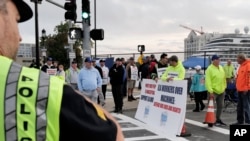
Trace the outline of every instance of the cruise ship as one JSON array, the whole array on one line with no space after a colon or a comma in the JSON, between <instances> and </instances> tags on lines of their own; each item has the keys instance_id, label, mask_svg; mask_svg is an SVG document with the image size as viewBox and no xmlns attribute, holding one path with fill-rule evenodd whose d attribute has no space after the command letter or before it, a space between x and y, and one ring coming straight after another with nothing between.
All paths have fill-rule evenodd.
<instances>
[{"instance_id":1,"label":"cruise ship","mask_svg":"<svg viewBox=\"0 0 250 141\"><path fill-rule=\"evenodd\" d=\"M239 29L237 29L236 28L235 33L225 34L217 34L215 37L211 38L209 42L208 42L203 46L202 46L200 50L197 51L200 53L196 53L191 56L194 56L200 57L203 56L209 57L212 56L214 54L216 54L220 56L221 63L224 64L230 59L236 67L237 65L237 55L240 53L244 53L248 58L250 55L250 35L248 34L249 28L247 27L244 28L245 33L243 34L239 32Z\"/></svg>"}]
</instances>

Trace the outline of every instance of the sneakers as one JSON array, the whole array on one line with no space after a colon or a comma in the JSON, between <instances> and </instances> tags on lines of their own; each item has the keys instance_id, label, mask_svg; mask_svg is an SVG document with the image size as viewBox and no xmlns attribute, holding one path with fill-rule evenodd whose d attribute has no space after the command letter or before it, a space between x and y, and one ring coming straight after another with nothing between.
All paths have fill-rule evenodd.
<instances>
[{"instance_id":1,"label":"sneakers","mask_svg":"<svg viewBox=\"0 0 250 141\"><path fill-rule=\"evenodd\" d=\"M220 120L218 120L213 124L216 126L228 126Z\"/></svg>"}]
</instances>

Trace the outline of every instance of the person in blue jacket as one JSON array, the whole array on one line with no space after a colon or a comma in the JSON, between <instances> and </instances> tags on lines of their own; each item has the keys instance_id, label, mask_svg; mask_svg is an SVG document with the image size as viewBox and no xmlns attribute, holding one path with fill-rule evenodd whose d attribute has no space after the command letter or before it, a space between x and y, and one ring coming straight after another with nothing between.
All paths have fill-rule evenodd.
<instances>
[{"instance_id":1,"label":"person in blue jacket","mask_svg":"<svg viewBox=\"0 0 250 141\"><path fill-rule=\"evenodd\" d=\"M192 111L194 112L198 112L202 111L205 107L204 102L203 104L203 99L207 94L206 95L207 91L205 85L205 76L200 72L201 68L202 67L198 65L196 67L195 66L196 72L193 77L192 80L190 91L191 92L193 92L195 97L195 105L196 105L194 110Z\"/></svg>"}]
</instances>

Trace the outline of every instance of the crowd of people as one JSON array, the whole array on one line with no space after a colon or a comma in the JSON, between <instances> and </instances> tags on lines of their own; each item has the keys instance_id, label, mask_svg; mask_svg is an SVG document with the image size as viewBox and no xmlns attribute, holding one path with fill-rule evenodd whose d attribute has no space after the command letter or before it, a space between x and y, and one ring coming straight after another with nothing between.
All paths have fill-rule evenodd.
<instances>
[{"instance_id":1,"label":"crowd of people","mask_svg":"<svg viewBox=\"0 0 250 141\"><path fill-rule=\"evenodd\" d=\"M227 126L227 124L222 121L221 116L224 104L225 99L225 95L229 93L231 85L235 85L235 94L237 98L237 122L231 124L250 124L250 62L245 55L241 53L237 57L237 62L239 65L236 72L230 58L225 65L221 65L220 56L214 54L211 58L211 64L207 68L203 68L199 65L195 66L196 73L191 77L191 86L189 90L190 93L194 93L195 105L193 112L199 112L205 109L206 105L204 104L203 100L207 100L214 99L215 102L216 114L214 126ZM142 62L138 67L138 77L142 82L144 78L145 79L152 79L157 82L159 78L163 81L181 80L185 80L185 69L183 66L181 61L179 61L178 57L174 55L168 58L167 54L163 53L160 57L159 62L152 53L152 55L143 57ZM127 70L133 70L134 65L134 61L130 61L131 65L127 65ZM132 71L127 73L130 77L126 77L129 81L133 75ZM158 70L164 67L162 75ZM205 73L202 73L201 69L205 69ZM127 96L130 96L129 92ZM132 99L128 97L128 100ZM132 82L126 81L130 83Z\"/></svg>"},{"instance_id":2,"label":"crowd of people","mask_svg":"<svg viewBox=\"0 0 250 141\"><path fill-rule=\"evenodd\" d=\"M143 56L141 64L136 64L135 59L131 56L126 62L124 58L116 58L114 65L109 69L105 64L105 59L101 59L98 66L93 58L86 58L83 68L79 69L75 61L72 62L71 67L64 72L62 64L58 65L57 61L52 62L52 58L48 58L47 63L40 69L45 72L48 69L57 69L55 75L64 80L67 84L71 85L74 89L79 91L94 102L104 106L106 97L107 87L110 83L112 95L114 99L114 113L123 113L123 99L126 97L129 102L136 100L133 93L135 87L136 81L140 80L140 84L144 79L152 79L157 82L160 78L162 81L185 80L185 69L182 64L178 59L178 57L174 55L168 58L167 53L162 53L158 62L154 54L147 56ZM239 94L239 98L237 110L237 123L250 123L250 100L248 91L248 83L242 83L244 82L248 82L248 77L246 73L248 72L248 61L244 54L239 54L238 59L238 64L244 64L239 66L240 71L244 65L244 69L236 74L235 69L229 59L224 66L220 66L220 59L218 55L213 55L211 59L212 63L207 67L204 74L201 70L204 69L199 65L195 66L196 73L191 78L191 85L189 89L189 93L194 93L195 107L192 112L199 112L205 109L205 105L203 101L213 97L216 105L216 120L214 124L217 126L227 126L221 119L222 110L224 105L224 101L228 86L233 83L237 89L237 94ZM163 73L158 72L160 69L164 69Z\"/></svg>"},{"instance_id":3,"label":"crowd of people","mask_svg":"<svg viewBox=\"0 0 250 141\"><path fill-rule=\"evenodd\" d=\"M114 107L115 107L113 112L118 113L122 113L123 105L123 99L126 98L130 102L137 100L133 95L136 83L140 78L141 82L144 79L153 79L157 81L159 77L157 71L158 68L167 68L168 62L167 54L163 53L160 57L160 59L158 62L153 54L142 58L143 64L137 65L133 56L126 60L125 58L116 58L114 63L112 67L108 68L105 64L105 59L100 59L97 66L96 60L90 57L85 58L83 68L78 68L76 60L72 60L70 68L64 70L64 66L57 61L52 58L53 57L48 57L45 64L41 66L41 71L50 75L56 76L61 79L67 84L96 103L100 104L102 106L106 105L105 104L107 87L110 83L112 95L114 99ZM35 61L29 66L31 67L35 67Z\"/></svg>"},{"instance_id":4,"label":"crowd of people","mask_svg":"<svg viewBox=\"0 0 250 141\"><path fill-rule=\"evenodd\" d=\"M205 108L205 104L203 102L204 99L208 99L207 94L209 95L209 99L211 98L215 100L216 106L216 120L214 125L219 126L226 126L227 124L222 121L221 118L222 111L224 104L225 99L225 95L229 94L231 90L230 86L234 85L235 91L232 96L237 97L237 114L236 123L232 123L232 125L245 124L250 124L250 85L250 74L249 76L250 68L250 62L244 54L239 54L237 57L237 63L239 64L236 73L234 68L230 59L227 62L224 66L220 65L220 58L217 54L212 56L212 62L205 71L205 75L201 73L201 66L197 65L195 68L197 73L192 77L192 81L190 89L190 92L193 92L195 97L195 108L192 112L200 112Z\"/></svg>"},{"instance_id":5,"label":"crowd of people","mask_svg":"<svg viewBox=\"0 0 250 141\"><path fill-rule=\"evenodd\" d=\"M116 58L114 65L109 69L105 64L105 59L101 59L99 62L100 66L96 65L96 60L89 58L85 58L85 66L81 69L77 68L77 64L74 60L71 67L64 73L62 73L64 67L58 68L56 75L64 75L66 83L70 84L74 89L78 90L83 94L90 98L92 101L102 105L105 105L107 87L110 83L112 93L114 100L114 113L122 113L123 105L123 99L126 97L129 102L136 100L133 93L135 87L136 81L140 80L141 83L145 79L152 79L157 82L160 78L162 81L185 80L185 69L178 57L174 55L168 58L167 53L162 53L158 61L153 54L149 56L143 56L141 64L136 64L135 59L131 56L126 62L124 58ZM225 96L225 92L226 94L228 85L232 83L236 85L239 96L237 123L244 123L243 120L247 123L249 123L248 113L249 114L250 103L247 97L249 95L246 91L242 92L241 88L248 88L247 84L243 83L248 81L246 76L246 80L242 81L245 77L240 77L243 72L236 73L230 59L224 66L221 66L219 55L213 55L211 59L212 63L207 67L204 74L201 70L204 69L199 65L195 66L196 73L191 78L191 85L188 93L194 93L195 105L193 112L199 112L205 109L205 105L203 101L213 97L216 104L216 120L215 125L220 126L227 126L221 119L221 117ZM58 62L55 62L53 67L50 58L48 58L47 64L41 68L44 71L49 68L54 68ZM247 60L243 53L238 56L238 63L241 64L240 58ZM159 70L161 69L165 70L161 73ZM242 110L245 116L242 116ZM240 65L239 69L244 65ZM241 97L243 94L246 97ZM247 67L243 68L247 70ZM237 80L237 76L239 76Z\"/></svg>"}]
</instances>

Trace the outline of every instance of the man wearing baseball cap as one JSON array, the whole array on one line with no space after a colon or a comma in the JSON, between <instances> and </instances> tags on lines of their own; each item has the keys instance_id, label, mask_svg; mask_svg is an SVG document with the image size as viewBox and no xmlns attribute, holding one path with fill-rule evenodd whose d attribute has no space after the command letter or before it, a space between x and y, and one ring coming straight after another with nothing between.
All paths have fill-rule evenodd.
<instances>
[{"instance_id":1,"label":"man wearing baseball cap","mask_svg":"<svg viewBox=\"0 0 250 141\"><path fill-rule=\"evenodd\" d=\"M190 90L191 94L193 91L195 98L195 110L194 108L193 112L198 112L202 111L205 107L205 104L203 102L204 97L208 96L207 95L206 93L207 93L205 86L205 78L204 74L201 73L201 71L202 67L200 65L196 65L198 66L195 66L196 73L193 75Z\"/></svg>"},{"instance_id":2,"label":"man wearing baseball cap","mask_svg":"<svg viewBox=\"0 0 250 141\"><path fill-rule=\"evenodd\" d=\"M205 73L205 85L210 97L214 98L216 102L216 121L214 124L217 126L226 126L226 125L223 121L222 123L221 117L224 100L224 92L226 88L226 76L223 68L220 64L220 57L217 55L213 55L211 59L212 59L212 64L208 66L208 67Z\"/></svg>"},{"instance_id":3,"label":"man wearing baseball cap","mask_svg":"<svg viewBox=\"0 0 250 141\"><path fill-rule=\"evenodd\" d=\"M16 57L21 37L18 30L18 22L25 22L33 16L31 8L22 0L0 0L0 62L1 66L0 77L0 112L0 141L18 140L23 141L37 141L44 140L53 141L80 140L78 139L97 141L103 140L107 141L124 140L124 138L120 127L114 118L107 112L103 109L75 91L69 85L65 85L63 80L60 79L55 76L49 76L40 70L21 66L13 61Z\"/></svg>"}]
</instances>

